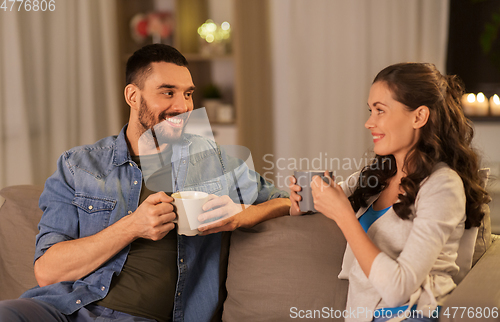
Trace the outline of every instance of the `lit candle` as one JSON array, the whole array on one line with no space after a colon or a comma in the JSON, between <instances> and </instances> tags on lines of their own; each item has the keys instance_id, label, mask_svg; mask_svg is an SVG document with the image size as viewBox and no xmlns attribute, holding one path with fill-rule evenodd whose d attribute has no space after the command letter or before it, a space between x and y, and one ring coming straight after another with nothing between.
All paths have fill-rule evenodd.
<instances>
[{"instance_id":1,"label":"lit candle","mask_svg":"<svg viewBox=\"0 0 500 322\"><path fill-rule=\"evenodd\" d=\"M464 112L465 115L472 116L476 115L476 108L475 110L476 102L476 98L475 94L471 93L467 94L462 95L462 105Z\"/></svg>"},{"instance_id":2,"label":"lit candle","mask_svg":"<svg viewBox=\"0 0 500 322\"><path fill-rule=\"evenodd\" d=\"M476 99L477 97L476 110L476 115L481 116L487 116L489 111L489 103L485 96L481 91L480 93L478 93Z\"/></svg>"},{"instance_id":3,"label":"lit candle","mask_svg":"<svg viewBox=\"0 0 500 322\"><path fill-rule=\"evenodd\" d=\"M490 106L491 114L495 116L500 116L500 97L496 94L490 98Z\"/></svg>"}]
</instances>

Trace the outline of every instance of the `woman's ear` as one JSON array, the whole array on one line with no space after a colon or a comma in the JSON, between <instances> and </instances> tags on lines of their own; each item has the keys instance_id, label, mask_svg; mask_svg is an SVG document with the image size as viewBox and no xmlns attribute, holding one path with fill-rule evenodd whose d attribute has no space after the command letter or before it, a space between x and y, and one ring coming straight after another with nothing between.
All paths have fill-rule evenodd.
<instances>
[{"instance_id":1,"label":"woman's ear","mask_svg":"<svg viewBox=\"0 0 500 322\"><path fill-rule=\"evenodd\" d=\"M133 84L129 84L125 87L124 92L124 96L127 103L132 109L138 109L140 104L139 92L139 88L135 85Z\"/></svg>"},{"instance_id":2,"label":"woman's ear","mask_svg":"<svg viewBox=\"0 0 500 322\"><path fill-rule=\"evenodd\" d=\"M413 125L414 129L418 129L423 127L427 122L429 117L430 112L428 107L424 105L423 105L419 107L414 111L414 116L415 116Z\"/></svg>"}]
</instances>

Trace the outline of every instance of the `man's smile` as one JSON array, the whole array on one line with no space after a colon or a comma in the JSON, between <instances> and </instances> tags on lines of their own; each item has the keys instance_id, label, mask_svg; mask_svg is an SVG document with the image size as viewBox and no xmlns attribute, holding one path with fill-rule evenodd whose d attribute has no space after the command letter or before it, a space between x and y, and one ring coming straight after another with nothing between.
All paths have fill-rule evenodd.
<instances>
[{"instance_id":1,"label":"man's smile","mask_svg":"<svg viewBox=\"0 0 500 322\"><path fill-rule=\"evenodd\" d=\"M175 116L176 117L169 117L165 118L165 119L170 126L177 128L182 128L184 124L184 118Z\"/></svg>"}]
</instances>

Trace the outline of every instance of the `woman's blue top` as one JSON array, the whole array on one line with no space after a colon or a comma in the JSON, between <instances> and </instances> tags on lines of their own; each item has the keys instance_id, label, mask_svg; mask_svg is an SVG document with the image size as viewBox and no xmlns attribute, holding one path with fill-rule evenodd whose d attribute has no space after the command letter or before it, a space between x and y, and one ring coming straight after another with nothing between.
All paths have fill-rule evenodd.
<instances>
[{"instance_id":1,"label":"woman's blue top","mask_svg":"<svg viewBox=\"0 0 500 322\"><path fill-rule=\"evenodd\" d=\"M359 219L359 221L363 228L366 233L372 224L389 210L392 206L392 205L384 209L377 211L374 210L372 204L368 209Z\"/></svg>"}]
</instances>

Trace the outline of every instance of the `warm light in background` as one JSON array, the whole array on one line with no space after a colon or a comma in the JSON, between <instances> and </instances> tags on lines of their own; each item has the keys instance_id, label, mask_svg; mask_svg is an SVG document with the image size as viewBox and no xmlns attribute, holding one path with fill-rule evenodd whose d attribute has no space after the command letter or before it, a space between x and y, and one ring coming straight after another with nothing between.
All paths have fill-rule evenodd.
<instances>
[{"instance_id":1,"label":"warm light in background","mask_svg":"<svg viewBox=\"0 0 500 322\"><path fill-rule=\"evenodd\" d=\"M500 97L496 94L490 98L490 107L491 115L494 116L500 116Z\"/></svg>"},{"instance_id":2,"label":"warm light in background","mask_svg":"<svg viewBox=\"0 0 500 322\"><path fill-rule=\"evenodd\" d=\"M500 98L498 94L492 95L489 99L481 92L476 95L473 93L464 94L462 97L462 105L464 112L467 116L500 116Z\"/></svg>"},{"instance_id":3,"label":"warm light in background","mask_svg":"<svg viewBox=\"0 0 500 322\"><path fill-rule=\"evenodd\" d=\"M201 38L205 39L209 44L215 41L219 42L226 39L229 39L231 30L230 25L227 21L224 22L219 26L210 19L209 19L199 27L197 31Z\"/></svg>"},{"instance_id":4,"label":"warm light in background","mask_svg":"<svg viewBox=\"0 0 500 322\"><path fill-rule=\"evenodd\" d=\"M478 93L476 97L477 101L475 108L475 115L480 116L488 116L489 112L489 103L485 96L481 91L480 93Z\"/></svg>"},{"instance_id":5,"label":"warm light in background","mask_svg":"<svg viewBox=\"0 0 500 322\"><path fill-rule=\"evenodd\" d=\"M201 45L201 50L200 50L203 55L222 55L226 54L229 50L229 43L231 31L231 27L229 22L225 21L220 25L209 19L199 27L197 31L202 40Z\"/></svg>"},{"instance_id":6,"label":"warm light in background","mask_svg":"<svg viewBox=\"0 0 500 322\"><path fill-rule=\"evenodd\" d=\"M221 24L221 28L226 31L229 30L230 30L230 24L226 21Z\"/></svg>"},{"instance_id":7,"label":"warm light in background","mask_svg":"<svg viewBox=\"0 0 500 322\"><path fill-rule=\"evenodd\" d=\"M500 105L500 98L496 93L493 97L493 100L494 104L499 105Z\"/></svg>"}]
</instances>

